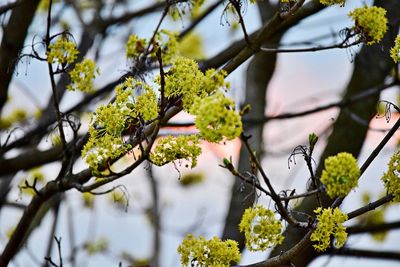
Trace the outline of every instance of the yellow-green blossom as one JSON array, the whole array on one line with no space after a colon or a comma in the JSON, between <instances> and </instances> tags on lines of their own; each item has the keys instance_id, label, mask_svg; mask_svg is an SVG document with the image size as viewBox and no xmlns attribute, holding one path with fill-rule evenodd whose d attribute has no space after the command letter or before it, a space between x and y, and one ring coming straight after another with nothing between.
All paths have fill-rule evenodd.
<instances>
[{"instance_id":1,"label":"yellow-green blossom","mask_svg":"<svg viewBox=\"0 0 400 267\"><path fill-rule=\"evenodd\" d=\"M107 251L107 250L109 246L109 242L106 238L102 237L96 241L90 241L84 244L84 248L89 255L92 255L100 253Z\"/></svg>"},{"instance_id":2,"label":"yellow-green blossom","mask_svg":"<svg viewBox=\"0 0 400 267\"><path fill-rule=\"evenodd\" d=\"M115 159L121 156L131 149L130 145L124 143L122 139L123 132L129 128L132 124L137 125L140 120L148 121L157 117L158 112L157 97L155 93L149 86L142 82L129 77L125 82L116 87L116 98L114 102L98 107L91 117L92 121L89 130L90 137L88 142L82 151L82 155L88 164L95 170L109 160Z\"/></svg>"},{"instance_id":3,"label":"yellow-green blossom","mask_svg":"<svg viewBox=\"0 0 400 267\"><path fill-rule=\"evenodd\" d=\"M22 123L26 121L27 119L27 113L25 110L18 108L16 108L7 116L0 118L0 129L5 129L9 128L13 125L17 123Z\"/></svg>"},{"instance_id":4,"label":"yellow-green blossom","mask_svg":"<svg viewBox=\"0 0 400 267\"><path fill-rule=\"evenodd\" d=\"M222 87L229 85L224 82L225 72L218 72L213 69L207 70L205 74L198 69L198 65L194 60L182 57L176 57L174 60L172 65L165 77L165 82L164 93L167 98L180 97L182 98L183 109L189 113L195 98L204 97ZM155 80L159 85L161 81L159 75Z\"/></svg>"},{"instance_id":5,"label":"yellow-green blossom","mask_svg":"<svg viewBox=\"0 0 400 267\"><path fill-rule=\"evenodd\" d=\"M379 42L383 37L387 30L387 23L386 12L387 12L384 8L373 6L372 7L364 6L364 7L355 9L348 14L355 22L354 30L358 33L361 39L370 45Z\"/></svg>"},{"instance_id":6,"label":"yellow-green blossom","mask_svg":"<svg viewBox=\"0 0 400 267\"><path fill-rule=\"evenodd\" d=\"M115 189L117 190L113 190L111 193L107 194L109 195L109 199L114 206L119 209L126 210L128 206L129 203L127 202L129 201L128 197L124 191Z\"/></svg>"},{"instance_id":7,"label":"yellow-green blossom","mask_svg":"<svg viewBox=\"0 0 400 267\"><path fill-rule=\"evenodd\" d=\"M156 41L158 42L158 46L161 48L163 65L164 64L170 64L176 56L178 53L178 39L179 33L174 31L162 30L156 35ZM155 57L155 52L157 51L153 51L152 56ZM157 49L157 46L154 48Z\"/></svg>"},{"instance_id":8,"label":"yellow-green blossom","mask_svg":"<svg viewBox=\"0 0 400 267\"><path fill-rule=\"evenodd\" d=\"M104 165L107 161L116 159L124 154L132 148L131 144L125 144L121 137L116 137L112 135L108 134L98 134L93 128L89 130L90 136L89 140L84 147L82 151L82 157L87 163L94 171L98 171L100 167L106 167L102 165Z\"/></svg>"},{"instance_id":9,"label":"yellow-green blossom","mask_svg":"<svg viewBox=\"0 0 400 267\"><path fill-rule=\"evenodd\" d=\"M335 5L335 4L339 5L344 6L344 5L346 1L347 0L320 0L320 3L324 5Z\"/></svg>"},{"instance_id":10,"label":"yellow-green blossom","mask_svg":"<svg viewBox=\"0 0 400 267\"><path fill-rule=\"evenodd\" d=\"M347 239L346 229L342 224L348 219L347 214L341 212L340 209L336 208L333 211L332 208L321 209L323 208L318 208L314 211L317 215L317 226L310 237L311 241L314 241L313 247L319 251L325 251L330 245L332 235L335 239L334 245L337 249L343 246Z\"/></svg>"},{"instance_id":11,"label":"yellow-green blossom","mask_svg":"<svg viewBox=\"0 0 400 267\"><path fill-rule=\"evenodd\" d=\"M321 178L321 182L325 185L327 194L332 198L337 197L343 197L347 195L353 188L357 187L358 183L358 179L360 175L360 170L357 164L356 159L349 153L343 152L339 153L335 156L328 157L325 161L325 168L322 173Z\"/></svg>"},{"instance_id":12,"label":"yellow-green blossom","mask_svg":"<svg viewBox=\"0 0 400 267\"><path fill-rule=\"evenodd\" d=\"M63 64L68 63L72 63L76 60L77 56L79 53L76 46L75 42L69 40L65 37L61 37L63 36L57 38L55 42L51 43L48 48L47 55L47 61L52 64L53 63Z\"/></svg>"},{"instance_id":13,"label":"yellow-green blossom","mask_svg":"<svg viewBox=\"0 0 400 267\"><path fill-rule=\"evenodd\" d=\"M141 117L146 121L155 118L158 113L157 97L152 89L144 83L131 78L127 78L125 82L116 87L116 102L101 106L94 112L92 119L96 126L97 131L101 132L104 131L109 134L115 136L121 136L121 134L127 127L131 123Z\"/></svg>"},{"instance_id":14,"label":"yellow-green blossom","mask_svg":"<svg viewBox=\"0 0 400 267\"><path fill-rule=\"evenodd\" d=\"M94 205L94 195L92 193L86 192L81 195L83 203L83 204L86 208L93 209Z\"/></svg>"},{"instance_id":15,"label":"yellow-green blossom","mask_svg":"<svg viewBox=\"0 0 400 267\"><path fill-rule=\"evenodd\" d=\"M126 43L126 56L128 59L132 59L136 58L141 54L143 53L145 49L147 44L146 39L139 38L137 35L133 34L128 37L128 41Z\"/></svg>"},{"instance_id":16,"label":"yellow-green blossom","mask_svg":"<svg viewBox=\"0 0 400 267\"><path fill-rule=\"evenodd\" d=\"M240 232L244 232L246 241L246 247L251 251L263 251L274 246L282 243L284 239L283 235L281 234L282 230L282 222L276 219L274 212L261 206L260 204L255 207L246 209L242 217L241 221L239 225Z\"/></svg>"},{"instance_id":17,"label":"yellow-green blossom","mask_svg":"<svg viewBox=\"0 0 400 267\"><path fill-rule=\"evenodd\" d=\"M394 201L399 202L400 202L400 153L399 151L392 155L389 163L388 164L388 168L387 172L383 175L381 179L383 182L387 192L393 195L394 197Z\"/></svg>"},{"instance_id":18,"label":"yellow-green blossom","mask_svg":"<svg viewBox=\"0 0 400 267\"><path fill-rule=\"evenodd\" d=\"M180 185L186 187L198 184L203 182L205 178L204 174L202 173L195 173L191 172L182 176L179 180Z\"/></svg>"},{"instance_id":19,"label":"yellow-green blossom","mask_svg":"<svg viewBox=\"0 0 400 267\"><path fill-rule=\"evenodd\" d=\"M390 55L392 59L393 59L395 63L397 63L399 62L400 52L400 35L397 35L396 39L395 40L395 44L390 50Z\"/></svg>"},{"instance_id":20,"label":"yellow-green blossom","mask_svg":"<svg viewBox=\"0 0 400 267\"><path fill-rule=\"evenodd\" d=\"M191 162L191 168L194 168L197 164L197 158L201 153L201 149L199 140L196 135L191 135L187 136L181 136L175 137L171 136L167 136L159 140L153 152L151 153L150 158L155 165L161 166L167 163L172 162L176 160L185 159Z\"/></svg>"},{"instance_id":21,"label":"yellow-green blossom","mask_svg":"<svg viewBox=\"0 0 400 267\"><path fill-rule=\"evenodd\" d=\"M154 119L158 116L158 99L155 93L151 87L142 81L139 81L132 78L127 78L125 82L116 87L117 97L115 103L116 106L121 109L125 116L129 116L133 118L141 118L146 121Z\"/></svg>"},{"instance_id":22,"label":"yellow-green blossom","mask_svg":"<svg viewBox=\"0 0 400 267\"><path fill-rule=\"evenodd\" d=\"M218 92L202 99L198 98L192 107L191 112L192 114L196 115L195 122L196 127L199 129L199 133L201 137L210 142L214 142L216 143L221 141L225 138L231 140L239 136L242 132L242 125L241 118L238 112L235 111L235 105L233 100L226 97L220 92Z\"/></svg>"},{"instance_id":23,"label":"yellow-green blossom","mask_svg":"<svg viewBox=\"0 0 400 267\"><path fill-rule=\"evenodd\" d=\"M238 263L241 257L237 242L232 240L223 241L216 237L209 240L207 240L201 235L198 239L191 234L187 234L181 244L178 248L178 252L181 256L181 266L215 267L229 267L233 263Z\"/></svg>"},{"instance_id":24,"label":"yellow-green blossom","mask_svg":"<svg viewBox=\"0 0 400 267\"><path fill-rule=\"evenodd\" d=\"M67 86L67 89L72 90L72 91L77 90L90 93L94 91L93 85L93 81L98 73L99 75L99 69L95 67L97 66L93 60L89 59L85 59L81 62L76 64L73 70L69 72L69 73L71 80L71 84Z\"/></svg>"},{"instance_id":25,"label":"yellow-green blossom","mask_svg":"<svg viewBox=\"0 0 400 267\"><path fill-rule=\"evenodd\" d=\"M50 2L50 0L41 0L39 3L38 7L38 11L48 11L49 6ZM52 3L53 5L61 1L59 0L53 0Z\"/></svg>"},{"instance_id":26,"label":"yellow-green blossom","mask_svg":"<svg viewBox=\"0 0 400 267\"><path fill-rule=\"evenodd\" d=\"M205 58L205 54L204 52L202 40L200 35L196 33L190 33L182 39L178 43L177 51L179 55L184 57L191 58L197 60Z\"/></svg>"}]
</instances>

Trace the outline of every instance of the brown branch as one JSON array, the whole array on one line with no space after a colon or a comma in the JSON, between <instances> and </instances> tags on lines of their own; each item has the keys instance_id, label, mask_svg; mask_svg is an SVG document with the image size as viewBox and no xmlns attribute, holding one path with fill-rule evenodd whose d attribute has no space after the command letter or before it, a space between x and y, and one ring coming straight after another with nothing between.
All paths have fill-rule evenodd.
<instances>
[{"instance_id":1,"label":"brown branch","mask_svg":"<svg viewBox=\"0 0 400 267\"><path fill-rule=\"evenodd\" d=\"M359 249L347 248L344 248L340 249L334 249L328 252L330 255L351 257L379 259L390 260L396 260L396 261L400 260L400 252L398 251L385 251L367 250Z\"/></svg>"},{"instance_id":2,"label":"brown branch","mask_svg":"<svg viewBox=\"0 0 400 267\"><path fill-rule=\"evenodd\" d=\"M0 15L1 15L6 12L20 5L27 0L17 0L17 1L0 6Z\"/></svg>"},{"instance_id":3,"label":"brown branch","mask_svg":"<svg viewBox=\"0 0 400 267\"><path fill-rule=\"evenodd\" d=\"M32 21L37 7L40 1L38 0L29 0L31 1L26 1L15 7L12 12L8 23L4 29L0 46L0 114L7 100L8 92L8 88L14 72L19 54L23 47L26 36L28 32L28 28Z\"/></svg>"},{"instance_id":4,"label":"brown branch","mask_svg":"<svg viewBox=\"0 0 400 267\"><path fill-rule=\"evenodd\" d=\"M310 245L310 237L312 233L312 230L309 230L303 237L299 242L290 249L287 251L282 253L278 256L276 256L265 261L247 265L242 265L236 267L277 267L292 266L290 263L291 259L298 255L304 248Z\"/></svg>"},{"instance_id":5,"label":"brown branch","mask_svg":"<svg viewBox=\"0 0 400 267\"><path fill-rule=\"evenodd\" d=\"M303 19L311 15L316 13L325 8L318 0L313 0L302 6L293 16L292 16L285 20L280 19L278 12L270 20L263 25L261 29L249 35L249 38L253 48L259 47L267 40L297 24ZM246 60L255 52L254 49L246 48L247 44L245 40L243 39L235 42L212 58L200 63L203 70L210 68L218 68L230 60L229 65L225 66L225 70L229 73Z\"/></svg>"},{"instance_id":6,"label":"brown branch","mask_svg":"<svg viewBox=\"0 0 400 267\"><path fill-rule=\"evenodd\" d=\"M263 52L284 53L289 53L310 52L314 52L327 50L338 49L346 49L359 44L362 42L359 40L349 43L345 43L348 41L343 41L337 44L330 45L324 46L320 46L304 48L296 48L290 49L274 48L260 47L260 50Z\"/></svg>"},{"instance_id":7,"label":"brown branch","mask_svg":"<svg viewBox=\"0 0 400 267\"><path fill-rule=\"evenodd\" d=\"M140 17L155 12L161 11L165 6L165 2L159 2L151 5L142 9L133 11L127 12L122 15L117 17L113 17L105 19L103 21L101 24L103 30L109 27L114 25L126 23L132 20L132 19Z\"/></svg>"},{"instance_id":8,"label":"brown branch","mask_svg":"<svg viewBox=\"0 0 400 267\"><path fill-rule=\"evenodd\" d=\"M22 243L25 237L25 235L30 227L32 220L35 216L44 202L45 202L58 192L62 191L61 184L54 181L50 182L41 190L39 195L35 195L23 214L18 224L9 241L5 247L2 254L0 258L0 267L6 267L17 251Z\"/></svg>"},{"instance_id":9,"label":"brown branch","mask_svg":"<svg viewBox=\"0 0 400 267\"><path fill-rule=\"evenodd\" d=\"M37 166L45 164L56 161L61 159L63 154L63 150L62 146L58 145L56 146L44 151L41 151L35 148L31 150L26 151L22 153L15 158L5 159L4 158L0 159L0 179L5 178L4 175L8 174L12 174L17 172L21 170L27 170Z\"/></svg>"},{"instance_id":10,"label":"brown branch","mask_svg":"<svg viewBox=\"0 0 400 267\"><path fill-rule=\"evenodd\" d=\"M304 228L308 227L308 223L297 221L283 205L279 196L275 191L269 179L260 163L251 148L248 142L249 137L247 137L242 134L241 139L245 146L250 156L252 162L253 162L263 178L263 179L267 186L271 197L272 199L275 203L280 214L289 224L299 228Z\"/></svg>"},{"instance_id":11,"label":"brown branch","mask_svg":"<svg viewBox=\"0 0 400 267\"><path fill-rule=\"evenodd\" d=\"M353 218L357 217L369 211L376 209L376 208L385 204L391 201L394 197L394 196L390 194L383 197L376 201L370 203L347 214L349 220Z\"/></svg>"},{"instance_id":12,"label":"brown branch","mask_svg":"<svg viewBox=\"0 0 400 267\"><path fill-rule=\"evenodd\" d=\"M346 232L350 235L354 234L358 234L373 233L387 231L400 228L400 221L397 221L393 222L376 224L360 225L351 226L346 228Z\"/></svg>"}]
</instances>

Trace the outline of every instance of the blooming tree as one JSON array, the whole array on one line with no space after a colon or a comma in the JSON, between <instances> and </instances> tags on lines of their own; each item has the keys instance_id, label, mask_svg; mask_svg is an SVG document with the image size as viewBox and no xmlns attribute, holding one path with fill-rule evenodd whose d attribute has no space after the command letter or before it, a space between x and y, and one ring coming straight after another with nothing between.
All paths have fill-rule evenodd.
<instances>
[{"instance_id":1,"label":"blooming tree","mask_svg":"<svg viewBox=\"0 0 400 267\"><path fill-rule=\"evenodd\" d=\"M314 148L320 144L317 134L309 133L307 145L296 146L289 159L302 156L309 172L310 181L306 192L296 192L295 188L279 191L263 165L252 138L250 124L262 125L270 119L300 117L336 106L345 109L370 97L376 97L382 90L399 85L398 63L400 52L399 22L400 4L395 0L360 6L347 14L353 25L343 29L338 43L297 48L279 47L280 37L295 24L325 8L342 8L347 1L311 0L259 1L231 0L227 1L175 0L159 1L139 10L119 12L130 6L128 1L82 1L22 0L0 5L1 14L5 22L0 49L0 112L1 144L0 150L1 196L0 207L13 204L7 200L13 190L31 194L28 202L23 208L22 215L2 247L0 266L6 266L13 261L49 209L59 210L65 192L74 190L80 192L86 206L93 206L93 196L110 193L116 203L126 204L125 187L115 182L146 163L149 167L181 163L187 169L196 167L205 142L217 144L236 139L241 141L248 167L238 166L230 157L214 163L236 177L237 182L274 204L267 207L252 201L247 207L228 212L227 225L234 222L237 232L224 231L223 238L214 237L210 239L190 233L186 235L177 249L182 266L229 266L239 264L244 244L251 252L273 249L270 258L250 266L303 266L322 253L335 254L355 253L346 243L348 235L357 231L345 225L353 218L364 218L374 235L399 226L385 223L383 213L387 205L400 200L399 153L394 154L382 179L386 194L376 201L365 197L365 204L348 213L339 208L349 192L357 191L358 182L378 154L400 126L400 120L388 131L385 137L362 165L356 159L360 149L348 147L334 153L327 148L338 142L330 141L319 165L315 170ZM251 57L266 54L313 52L336 48L349 49L358 46L363 47L356 60L373 49L379 49L385 59L381 77L371 84L362 85L370 91L351 93L337 103L301 112L266 118L263 104L260 112L252 101L240 107L229 95L231 86L227 79L231 73ZM156 12L160 18L149 39L130 32L124 47L128 70L114 81L99 88L94 81L104 75L97 63L102 42L108 38L114 26ZM12 88L13 73L18 66L32 61L46 65L50 82L51 96L47 106L31 115L20 109L6 113L6 106L13 101L7 97ZM199 39L190 33L219 6L223 7L223 17L235 27L241 28L243 39L232 44L218 55L207 59L198 47ZM182 111L191 119L195 132L190 134L161 134L172 118ZM255 4L259 7L265 23L251 35L246 29L245 7ZM156 234L153 259L148 264L162 267L158 251L160 225L159 208L155 201L153 212ZM58 246L59 260L52 258L52 241L48 246L47 253L40 264L63 267L63 251L60 237L54 240ZM107 240L85 243L83 247L90 254L107 251ZM169 31L162 27L168 19L190 23L182 32ZM68 92L84 95L79 101L66 110L61 104ZM46 176L38 168L55 160L61 164L56 172ZM66 9L74 15L82 28L80 38L76 38L75 25L62 15ZM27 28L35 25L35 11L46 27L30 35ZM14 188L16 172L29 169L29 176ZM43 150L38 149L40 142L49 136L53 145ZM390 120L390 109L400 110L395 104L387 103L384 112ZM335 126L342 130L347 127L340 114ZM72 249L69 263L75 267L76 250ZM244 196L232 194L232 199L242 203ZM156 189L155 177L150 177L154 193ZM354 141L362 144L365 133ZM366 251L356 251L361 255L373 256ZM303 203L296 208L293 203L304 199ZM252 121L252 114L263 118ZM272 47L264 44L269 42L278 44ZM240 220L232 219L238 211ZM307 248L314 252L302 255ZM230 210L235 209L235 203L231 202ZM15 132L22 127L23 135ZM397 261L400 256L390 253ZM332 141L335 136L335 128L331 135ZM139 267L139 261L130 260ZM238 232L239 237L229 238ZM390 256L382 252L382 258Z\"/></svg>"}]
</instances>

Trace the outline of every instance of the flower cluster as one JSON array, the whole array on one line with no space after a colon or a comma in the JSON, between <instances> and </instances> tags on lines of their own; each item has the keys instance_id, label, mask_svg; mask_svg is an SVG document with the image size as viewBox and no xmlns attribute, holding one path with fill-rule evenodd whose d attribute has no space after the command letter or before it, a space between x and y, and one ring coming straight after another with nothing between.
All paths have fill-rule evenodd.
<instances>
[{"instance_id":1,"label":"flower cluster","mask_svg":"<svg viewBox=\"0 0 400 267\"><path fill-rule=\"evenodd\" d=\"M274 212L261 206L262 205L258 205L254 208L250 208L246 209L241 220L239 227L240 232L244 232L246 241L247 248L251 251L263 251L267 249L283 242L284 238L281 233L282 229L282 222L276 219Z\"/></svg>"},{"instance_id":2,"label":"flower cluster","mask_svg":"<svg viewBox=\"0 0 400 267\"><path fill-rule=\"evenodd\" d=\"M197 158L201 153L201 149L199 140L196 135L190 135L188 136L180 136L176 137L170 136L165 137L159 140L153 152L151 153L150 158L155 165L161 166L173 161L181 159L188 159L191 163L191 168L194 168L197 164Z\"/></svg>"},{"instance_id":3,"label":"flower cluster","mask_svg":"<svg viewBox=\"0 0 400 267\"><path fill-rule=\"evenodd\" d=\"M116 87L117 96L115 104L124 113L125 117L129 117L128 121L131 121L133 118L137 118L141 117L144 121L148 121L154 119L158 116L158 99L156 94L152 88L147 84L145 82L136 80L132 78L127 78L125 82L121 84Z\"/></svg>"},{"instance_id":4,"label":"flower cluster","mask_svg":"<svg viewBox=\"0 0 400 267\"><path fill-rule=\"evenodd\" d=\"M232 99L227 98L220 92L216 92L216 93L202 99L197 99L192 107L191 112L192 114L197 115L195 119L195 124L198 129L201 137L210 142L214 142L216 143L222 141L224 137L229 140L231 140L239 136L242 131L242 124L240 115L235 109L235 104Z\"/></svg>"},{"instance_id":5,"label":"flower cluster","mask_svg":"<svg viewBox=\"0 0 400 267\"><path fill-rule=\"evenodd\" d=\"M399 62L400 54L400 35L397 35L396 39L395 40L395 44L390 50L390 55L392 59L393 59L395 63L397 63Z\"/></svg>"},{"instance_id":6,"label":"flower cluster","mask_svg":"<svg viewBox=\"0 0 400 267\"><path fill-rule=\"evenodd\" d=\"M17 123L21 123L27 120L28 116L27 117L27 113L25 110L17 108L18 109L13 110L8 116L3 116L5 117L0 118L0 129L5 129L10 128L13 124Z\"/></svg>"},{"instance_id":7,"label":"flower cluster","mask_svg":"<svg viewBox=\"0 0 400 267\"><path fill-rule=\"evenodd\" d=\"M122 134L130 124L138 123L139 119L146 121L157 117L158 113L157 97L154 91L147 85L132 78L127 78L125 82L116 87L116 98L114 102L109 104L98 107L92 116L92 123L89 129L90 139L82 151L82 155L88 164L96 171L100 165L104 164L107 160L116 159L131 149L130 144L125 144L122 138ZM142 95L138 95L140 91Z\"/></svg>"},{"instance_id":8,"label":"flower cluster","mask_svg":"<svg viewBox=\"0 0 400 267\"><path fill-rule=\"evenodd\" d=\"M89 59L85 59L81 62L76 64L73 70L69 72L69 73L71 80L71 84L67 86L67 90L68 89L72 91L78 90L84 92L90 93L94 91L93 82L93 81L98 73L99 75L99 70L96 66L95 62Z\"/></svg>"},{"instance_id":9,"label":"flower cluster","mask_svg":"<svg viewBox=\"0 0 400 267\"><path fill-rule=\"evenodd\" d=\"M126 44L126 56L128 59L132 59L137 58L140 54L144 52L145 49L147 44L146 39L140 38L137 35L133 34L128 37L128 40Z\"/></svg>"},{"instance_id":10,"label":"flower cluster","mask_svg":"<svg viewBox=\"0 0 400 267\"><path fill-rule=\"evenodd\" d=\"M157 33L155 40L156 40L157 44L155 48L160 47L162 52L162 58L163 64L170 64L177 55L178 53L178 39L179 33L174 31L169 31L164 29ZM152 56L155 57L155 52L157 51L153 51Z\"/></svg>"},{"instance_id":11,"label":"flower cluster","mask_svg":"<svg viewBox=\"0 0 400 267\"><path fill-rule=\"evenodd\" d=\"M215 267L229 267L233 263L238 263L241 257L237 242L232 240L223 241L216 237L209 240L207 240L202 236L197 238L190 234L187 234L181 244L178 248L178 252L181 256L181 266Z\"/></svg>"},{"instance_id":12,"label":"flower cluster","mask_svg":"<svg viewBox=\"0 0 400 267\"><path fill-rule=\"evenodd\" d=\"M97 133L95 129L92 126L89 130L90 137L88 142L85 145L82 151L82 156L84 159L92 169L92 170L96 172L109 160L116 159L127 152L131 149L131 145L123 142L122 137L116 137L107 133L102 135Z\"/></svg>"},{"instance_id":13,"label":"flower cluster","mask_svg":"<svg viewBox=\"0 0 400 267\"><path fill-rule=\"evenodd\" d=\"M337 197L343 197L347 195L353 188L357 187L358 183L358 179L360 175L360 170L357 164L356 159L349 153L343 152L339 153L335 156L328 157L325 161L325 168L322 173L321 178L321 182L325 185L327 194L332 198Z\"/></svg>"},{"instance_id":14,"label":"flower cluster","mask_svg":"<svg viewBox=\"0 0 400 267\"><path fill-rule=\"evenodd\" d=\"M370 45L378 42L382 39L387 30L387 24L386 11L384 8L373 6L371 7L365 6L361 8L357 8L348 14L355 22L354 30L358 33L361 39L365 41Z\"/></svg>"},{"instance_id":15,"label":"flower cluster","mask_svg":"<svg viewBox=\"0 0 400 267\"><path fill-rule=\"evenodd\" d=\"M394 201L399 202L400 202L400 153L398 150L391 158L389 163L388 164L388 169L386 173L381 178L388 193L392 194L394 197Z\"/></svg>"},{"instance_id":16,"label":"flower cluster","mask_svg":"<svg viewBox=\"0 0 400 267\"><path fill-rule=\"evenodd\" d=\"M64 37L60 37L53 43L52 43L48 46L47 57L47 61L52 64L54 63L63 64L68 63L72 63L76 60L77 56L79 53L77 49L76 44L72 41L71 41Z\"/></svg>"},{"instance_id":17,"label":"flower cluster","mask_svg":"<svg viewBox=\"0 0 400 267\"><path fill-rule=\"evenodd\" d=\"M320 0L320 3L324 5L335 5L335 4L339 5L344 6L344 5L346 1L347 0Z\"/></svg>"},{"instance_id":18,"label":"flower cluster","mask_svg":"<svg viewBox=\"0 0 400 267\"><path fill-rule=\"evenodd\" d=\"M177 50L179 55L189 58L197 60L205 58L205 54L203 48L202 40L200 35L195 33L190 33L181 40L178 42L178 46Z\"/></svg>"},{"instance_id":19,"label":"flower cluster","mask_svg":"<svg viewBox=\"0 0 400 267\"><path fill-rule=\"evenodd\" d=\"M156 51L160 48L162 52L162 59L164 64L169 64L172 60L178 53L178 32L171 31L165 30L160 30L156 35L154 41L149 49L149 54L154 60L156 57ZM145 50L149 44L147 39L141 38L134 34L131 34L128 38L126 45L126 57L129 59L135 59L139 57Z\"/></svg>"},{"instance_id":20,"label":"flower cluster","mask_svg":"<svg viewBox=\"0 0 400 267\"><path fill-rule=\"evenodd\" d=\"M336 239L334 245L337 249L343 246L347 239L346 229L342 224L348 219L347 214L343 213L337 208L334 209L330 208L323 209L320 207L314 211L317 215L317 219L318 223L316 228L313 232L310 238L312 242L313 241L318 242L312 245L316 250L321 251L325 251L330 245L331 239L331 235Z\"/></svg>"},{"instance_id":21,"label":"flower cluster","mask_svg":"<svg viewBox=\"0 0 400 267\"><path fill-rule=\"evenodd\" d=\"M84 250L90 255L98 254L104 252L108 250L109 246L109 242L106 238L102 237L96 241L89 241L84 244Z\"/></svg>"},{"instance_id":22,"label":"flower cluster","mask_svg":"<svg viewBox=\"0 0 400 267\"><path fill-rule=\"evenodd\" d=\"M205 179L205 177L203 173L196 173L192 172L182 176L179 181L180 185L184 187L187 187L202 183Z\"/></svg>"},{"instance_id":23,"label":"flower cluster","mask_svg":"<svg viewBox=\"0 0 400 267\"><path fill-rule=\"evenodd\" d=\"M219 88L225 86L229 86L224 82L225 72L218 72L212 69L207 70L205 74L199 70L198 65L194 60L182 57L176 57L165 78L165 82L164 93L167 98L182 97L183 109L190 112L190 109L193 104L195 99L199 97L202 98L215 91ZM158 76L155 81L160 84L161 80L159 76Z\"/></svg>"},{"instance_id":24,"label":"flower cluster","mask_svg":"<svg viewBox=\"0 0 400 267\"><path fill-rule=\"evenodd\" d=\"M91 209L93 209L94 205L94 203L95 199L93 194L89 192L84 192L81 196L83 203L84 207Z\"/></svg>"}]
</instances>

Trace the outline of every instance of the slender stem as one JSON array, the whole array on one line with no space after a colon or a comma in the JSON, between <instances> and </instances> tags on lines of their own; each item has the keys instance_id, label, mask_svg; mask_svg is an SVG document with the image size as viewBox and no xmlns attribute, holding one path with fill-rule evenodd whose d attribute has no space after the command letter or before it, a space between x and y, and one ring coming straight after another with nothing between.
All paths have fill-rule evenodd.
<instances>
[{"instance_id":1,"label":"slender stem","mask_svg":"<svg viewBox=\"0 0 400 267\"><path fill-rule=\"evenodd\" d=\"M344 49L360 44L361 42L362 41L358 40L351 43L347 44L344 42L338 43L340 44L336 44L325 46L321 46L305 48L282 49L280 48L272 48L260 47L260 50L264 52L283 53L289 53L310 52L314 52L326 50L337 49Z\"/></svg>"},{"instance_id":2,"label":"slender stem","mask_svg":"<svg viewBox=\"0 0 400 267\"><path fill-rule=\"evenodd\" d=\"M158 186L156 178L155 178L152 170L152 166L151 165L148 171L148 176L150 183L152 196L153 200L152 211L152 219L154 232L153 243L153 254L151 267L156 267L160 266L160 259L161 237L161 232L160 234L161 226L159 201L159 197Z\"/></svg>"},{"instance_id":3,"label":"slender stem","mask_svg":"<svg viewBox=\"0 0 400 267\"><path fill-rule=\"evenodd\" d=\"M304 193L290 196L284 197L280 196L280 199L283 201L291 200L296 199L302 198L314 195L319 193L323 191L322 190L321 188L316 188L318 189L311 190Z\"/></svg>"},{"instance_id":4,"label":"slender stem","mask_svg":"<svg viewBox=\"0 0 400 267\"><path fill-rule=\"evenodd\" d=\"M57 94L56 83L54 77L55 74L51 62L48 62L48 67L50 78L52 91L54 110L55 110L57 122L61 140L64 152L66 151L66 140L63 127L62 124L62 120L61 113L59 109L59 103ZM46 38L45 42L46 44L47 50L49 50L50 40L51 14L52 4L52 0L49 0L49 5L47 19Z\"/></svg>"},{"instance_id":5,"label":"slender stem","mask_svg":"<svg viewBox=\"0 0 400 267\"><path fill-rule=\"evenodd\" d=\"M386 231L400 228L400 221L396 221L394 222L373 224L363 225L359 225L351 226L346 228L346 231L349 235L358 234L373 233Z\"/></svg>"},{"instance_id":6,"label":"slender stem","mask_svg":"<svg viewBox=\"0 0 400 267\"><path fill-rule=\"evenodd\" d=\"M308 223L298 222L295 218L294 219L283 205L281 201L279 196L275 191L269 179L265 173L263 168L252 150L248 142L248 137L246 137L242 134L241 138L247 149L250 155L251 159L255 164L257 168L260 172L270 192L272 198L276 204L279 211L282 217L290 224L294 226L304 228L308 227Z\"/></svg>"},{"instance_id":7,"label":"slender stem","mask_svg":"<svg viewBox=\"0 0 400 267\"><path fill-rule=\"evenodd\" d=\"M347 214L349 220L353 218L357 217L365 213L375 209L391 201L394 197L394 196L390 194L386 196L381 198L376 201L370 203L363 207L357 209Z\"/></svg>"},{"instance_id":8,"label":"slender stem","mask_svg":"<svg viewBox=\"0 0 400 267\"><path fill-rule=\"evenodd\" d=\"M46 255L47 258L50 258L51 256L53 245L56 228L58 223L59 215L59 203L57 203L53 210L54 215L53 222L50 232L49 237L47 250ZM43 265L44 267L48 267L48 261L45 261Z\"/></svg>"}]
</instances>

